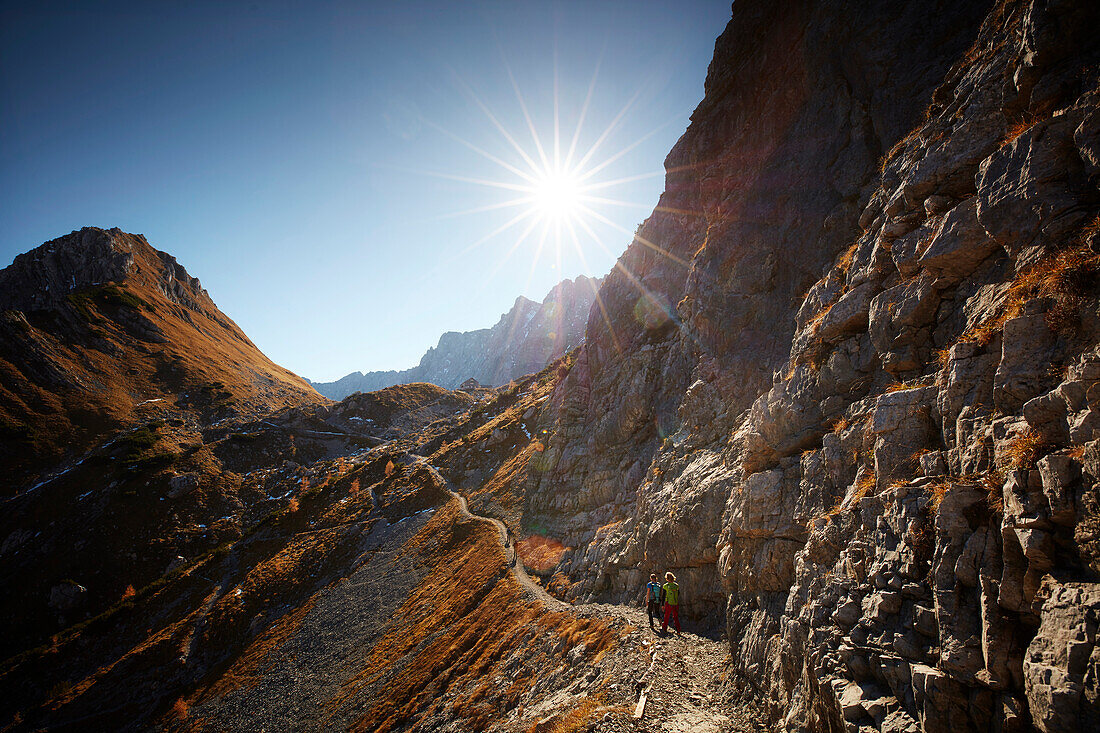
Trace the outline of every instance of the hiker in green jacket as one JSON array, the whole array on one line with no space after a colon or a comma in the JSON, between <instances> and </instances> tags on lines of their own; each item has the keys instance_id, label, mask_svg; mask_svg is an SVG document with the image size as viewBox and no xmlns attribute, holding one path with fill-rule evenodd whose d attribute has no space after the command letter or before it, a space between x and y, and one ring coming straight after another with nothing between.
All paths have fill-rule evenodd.
<instances>
[{"instance_id":1,"label":"hiker in green jacket","mask_svg":"<svg viewBox=\"0 0 1100 733\"><path fill-rule=\"evenodd\" d=\"M664 616L661 631L662 634L666 633L669 622L671 617L678 636L681 632L679 617L679 587L672 572L666 572L665 577L666 581L662 588L664 599Z\"/></svg>"}]
</instances>

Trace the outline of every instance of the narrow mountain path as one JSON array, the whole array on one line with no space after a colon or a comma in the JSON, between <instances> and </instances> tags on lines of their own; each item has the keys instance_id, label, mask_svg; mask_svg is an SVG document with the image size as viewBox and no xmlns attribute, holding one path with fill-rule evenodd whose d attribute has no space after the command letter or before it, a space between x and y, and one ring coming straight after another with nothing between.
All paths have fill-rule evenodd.
<instances>
[{"instance_id":1,"label":"narrow mountain path","mask_svg":"<svg viewBox=\"0 0 1100 733\"><path fill-rule=\"evenodd\" d=\"M506 526L499 520L471 512L466 498L424 457L409 453L415 462L425 467L457 502L462 516L494 525L507 558L511 547L510 572L519 584L551 610L567 610L586 617L616 616L634 629L629 635L611 675L617 680L608 685L609 700L617 704L619 712L605 716L596 729L602 731L636 731L700 733L754 733L765 730L755 712L733 701L733 690L728 680L729 648L725 641L687 632L676 634L670 629L667 634L660 633L659 626L649 629L649 619L645 609L604 603L569 604L551 595L527 574Z\"/></svg>"},{"instance_id":2,"label":"narrow mountain path","mask_svg":"<svg viewBox=\"0 0 1100 733\"><path fill-rule=\"evenodd\" d=\"M423 457L409 454L415 460L429 471L443 485L445 489L458 503L461 515L472 520L488 523L497 529L500 543L507 558L509 547L511 551L511 559L508 563L510 572L517 582L531 594L553 610L560 610L573 607L550 594L527 574L514 543L510 541L508 528L498 519L476 514L470 511L467 499L454 488L453 484Z\"/></svg>"}]
</instances>

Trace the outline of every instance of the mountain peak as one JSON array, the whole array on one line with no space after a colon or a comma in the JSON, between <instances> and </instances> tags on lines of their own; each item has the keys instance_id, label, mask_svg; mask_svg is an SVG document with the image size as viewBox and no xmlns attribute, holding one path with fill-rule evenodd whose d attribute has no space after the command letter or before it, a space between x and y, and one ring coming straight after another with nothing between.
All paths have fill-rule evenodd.
<instances>
[{"instance_id":1,"label":"mountain peak","mask_svg":"<svg viewBox=\"0 0 1100 733\"><path fill-rule=\"evenodd\" d=\"M0 425L34 448L30 451L0 444L0 463L33 471L42 464L94 442L103 432L140 420L138 406L155 402L174 405L207 419L232 412L243 414L321 399L302 379L267 359L232 320L217 308L197 278L191 277L175 258L152 247L142 235L87 226L20 255L0 273L0 369L10 376L7 398L0 403Z\"/></svg>"}]
</instances>

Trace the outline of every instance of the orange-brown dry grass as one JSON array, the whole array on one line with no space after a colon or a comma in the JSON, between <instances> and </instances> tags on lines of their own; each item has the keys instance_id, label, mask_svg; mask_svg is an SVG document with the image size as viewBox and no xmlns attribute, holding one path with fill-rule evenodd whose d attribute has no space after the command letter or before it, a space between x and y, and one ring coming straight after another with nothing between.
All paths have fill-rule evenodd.
<instances>
[{"instance_id":1,"label":"orange-brown dry grass","mask_svg":"<svg viewBox=\"0 0 1100 733\"><path fill-rule=\"evenodd\" d=\"M987 496L987 503L992 514L1003 514L1004 502L1002 489L1004 482L1004 477L999 470L994 469L989 471L981 477L981 481L986 490Z\"/></svg>"},{"instance_id":2,"label":"orange-brown dry grass","mask_svg":"<svg viewBox=\"0 0 1100 733\"><path fill-rule=\"evenodd\" d=\"M143 421L149 411L175 405L180 394L190 394L187 404L197 411L232 405L240 414L267 412L294 404L327 402L298 376L268 360L198 286L189 294L194 307L186 307L166 297L163 287L169 271L158 253L141 236L119 233L116 240L133 254L134 264L123 281L76 289L60 308L68 324L61 327L32 318L33 350L24 339L6 339L0 345L0 380L9 399L0 400L0 426L9 422L23 430L33 449L20 451L15 465L55 464L61 449L82 452L107 432ZM130 334L117 316L128 311L146 321L165 335L165 342L153 345ZM39 382L33 374L66 374L72 387ZM110 342L115 349L95 349L87 347L89 335ZM192 285L176 273L176 284L187 291ZM151 395L165 401L139 407ZM76 388L81 383L96 384L95 390ZM160 368L171 363L171 373Z\"/></svg>"},{"instance_id":3,"label":"orange-brown dry grass","mask_svg":"<svg viewBox=\"0 0 1100 733\"><path fill-rule=\"evenodd\" d=\"M607 621L575 618L569 613L549 613L540 603L528 600L510 574L504 571L504 555L492 526L459 518L453 502L441 511L405 546L405 552L419 556L433 569L399 609L387 633L369 652L355 676L328 705L334 715L342 706L366 705L365 711L353 726L353 730L383 732L401 728L445 700L470 729L484 729L505 711L518 707L534 683L533 674L523 671L504 673L499 666L514 650L525 649L538 660L533 668L546 669L559 663L539 641L547 635L557 635L566 641L557 654L559 658L583 642L587 659L597 661L619 638Z\"/></svg>"},{"instance_id":4,"label":"orange-brown dry grass","mask_svg":"<svg viewBox=\"0 0 1100 733\"><path fill-rule=\"evenodd\" d=\"M859 242L855 242L842 253L838 259L834 267L839 273L846 274L849 270L854 259L855 254L858 248Z\"/></svg>"},{"instance_id":5,"label":"orange-brown dry grass","mask_svg":"<svg viewBox=\"0 0 1100 733\"><path fill-rule=\"evenodd\" d=\"M1001 457L1003 466L1012 469L1029 469L1034 468L1036 462L1052 448L1038 431L1030 429L1013 438L1002 453Z\"/></svg>"},{"instance_id":6,"label":"orange-brown dry grass","mask_svg":"<svg viewBox=\"0 0 1100 733\"><path fill-rule=\"evenodd\" d=\"M595 720L610 711L625 713L629 711L629 706L607 706L605 694L601 691L593 695L585 697L578 702L573 708L563 713L552 716L549 720L536 722L527 729L527 733L576 733L583 730L587 730Z\"/></svg>"},{"instance_id":7,"label":"orange-brown dry grass","mask_svg":"<svg viewBox=\"0 0 1100 733\"><path fill-rule=\"evenodd\" d=\"M1031 113L1025 111L1018 116L1018 118L1007 127L1003 139L1003 144L1010 144L1040 121L1039 117Z\"/></svg>"},{"instance_id":8,"label":"orange-brown dry grass","mask_svg":"<svg viewBox=\"0 0 1100 733\"><path fill-rule=\"evenodd\" d=\"M948 490L952 484L950 480L936 481L926 486L929 496L929 505L933 513L938 510Z\"/></svg>"},{"instance_id":9,"label":"orange-brown dry grass","mask_svg":"<svg viewBox=\"0 0 1100 733\"><path fill-rule=\"evenodd\" d=\"M396 385L371 393L372 397L379 407L390 413L403 412L421 407L432 402L451 395L449 391L434 384L421 382Z\"/></svg>"},{"instance_id":10,"label":"orange-brown dry grass","mask_svg":"<svg viewBox=\"0 0 1100 733\"><path fill-rule=\"evenodd\" d=\"M560 542L552 538L536 535L532 535L516 542L516 549L523 564L537 573L545 573L556 567L567 548Z\"/></svg>"},{"instance_id":11,"label":"orange-brown dry grass","mask_svg":"<svg viewBox=\"0 0 1100 733\"><path fill-rule=\"evenodd\" d=\"M960 341L969 341L983 346L988 344L1003 327L1006 322L1019 315L1025 302L1037 297L1055 297L1062 309L1072 308L1072 300L1094 289L1100 280L1100 254L1094 253L1084 241L1091 229L1100 228L1100 216L1083 230L1077 237L1078 243L1068 248L1047 253L1036 262L1020 271L1011 282L1005 298L996 312L984 321L970 328L960 337ZM1067 314L1056 312L1056 317L1069 328L1072 320ZM1061 323L1054 322L1051 327L1057 327Z\"/></svg>"},{"instance_id":12,"label":"orange-brown dry grass","mask_svg":"<svg viewBox=\"0 0 1100 733\"><path fill-rule=\"evenodd\" d=\"M888 385L885 389L885 393L890 393L912 389L919 385L910 384L898 382L895 382Z\"/></svg>"},{"instance_id":13,"label":"orange-brown dry grass","mask_svg":"<svg viewBox=\"0 0 1100 733\"><path fill-rule=\"evenodd\" d=\"M821 324L836 303L834 302L815 314L808 320L805 328L811 333L816 335L820 329Z\"/></svg>"},{"instance_id":14,"label":"orange-brown dry grass","mask_svg":"<svg viewBox=\"0 0 1100 733\"><path fill-rule=\"evenodd\" d=\"M565 597L574 584L570 580L568 576L561 572L556 572L546 583L546 590L556 597L561 598Z\"/></svg>"},{"instance_id":15,"label":"orange-brown dry grass","mask_svg":"<svg viewBox=\"0 0 1100 733\"><path fill-rule=\"evenodd\" d=\"M170 717L178 721L186 720L189 716L189 706L183 698L178 698L173 704L169 712Z\"/></svg>"},{"instance_id":16,"label":"orange-brown dry grass","mask_svg":"<svg viewBox=\"0 0 1100 733\"><path fill-rule=\"evenodd\" d=\"M879 173L883 174L892 159L898 155L910 142L914 140L919 130L915 130L903 138L898 140L882 157L879 162Z\"/></svg>"},{"instance_id":17,"label":"orange-brown dry grass","mask_svg":"<svg viewBox=\"0 0 1100 733\"><path fill-rule=\"evenodd\" d=\"M868 495L876 485L876 473L872 470L868 470L857 480L856 490L853 496L851 504L853 505L860 500Z\"/></svg>"},{"instance_id":18,"label":"orange-brown dry grass","mask_svg":"<svg viewBox=\"0 0 1100 733\"><path fill-rule=\"evenodd\" d=\"M211 607L207 616L206 644L233 644L244 635L255 616L262 610L277 607L285 603L297 608L303 607L314 582L313 573L326 564L350 539L345 527L318 530L296 535L261 538L252 541L250 548L253 557L242 557L240 563L255 562L238 586L221 596ZM269 556L263 556L272 551L268 542L287 543Z\"/></svg>"},{"instance_id":19,"label":"orange-brown dry grass","mask_svg":"<svg viewBox=\"0 0 1100 733\"><path fill-rule=\"evenodd\" d=\"M201 615L201 609L195 609L186 615L154 631L122 654L96 669L82 679L72 684L66 683L48 704L49 709L56 710L68 705L97 685L109 686L123 684L135 674L135 669L145 669L160 664L169 665L178 659L181 647ZM68 640L66 646L81 648L84 644L80 636L76 635Z\"/></svg>"},{"instance_id":20,"label":"orange-brown dry grass","mask_svg":"<svg viewBox=\"0 0 1100 733\"><path fill-rule=\"evenodd\" d=\"M532 441L501 465L480 488L474 491L469 497L477 500L488 499L498 506L506 510L522 510L524 486L530 459L540 448L538 441Z\"/></svg>"},{"instance_id":21,"label":"orange-brown dry grass","mask_svg":"<svg viewBox=\"0 0 1100 733\"><path fill-rule=\"evenodd\" d=\"M868 495L876 485L876 476L873 470L869 469L861 474L858 479L850 500L847 504L848 509L853 508L860 500ZM833 507L822 514L821 517L830 518L839 515L845 508L845 498L847 497L842 496Z\"/></svg>"},{"instance_id":22,"label":"orange-brown dry grass","mask_svg":"<svg viewBox=\"0 0 1100 733\"><path fill-rule=\"evenodd\" d=\"M935 360L938 365L940 371L944 370L947 366L950 360L950 348L935 350L934 354Z\"/></svg>"}]
</instances>

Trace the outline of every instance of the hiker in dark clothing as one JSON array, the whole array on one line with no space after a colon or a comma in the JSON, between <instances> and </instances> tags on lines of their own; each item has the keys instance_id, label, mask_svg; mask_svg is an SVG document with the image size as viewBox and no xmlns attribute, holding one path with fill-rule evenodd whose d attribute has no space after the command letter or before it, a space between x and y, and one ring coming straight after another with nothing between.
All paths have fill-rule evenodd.
<instances>
[{"instance_id":1,"label":"hiker in dark clothing","mask_svg":"<svg viewBox=\"0 0 1100 733\"><path fill-rule=\"evenodd\" d=\"M650 627L653 629L655 621L660 622L661 618L661 601L662 589L656 574L651 574L650 581L646 587L646 601Z\"/></svg>"},{"instance_id":2,"label":"hiker in dark clothing","mask_svg":"<svg viewBox=\"0 0 1100 733\"><path fill-rule=\"evenodd\" d=\"M664 613L663 622L661 630L662 634L666 633L670 618L673 622L678 636L681 632L679 617L679 587L672 572L665 572L666 583L662 587L662 593L664 605Z\"/></svg>"}]
</instances>

